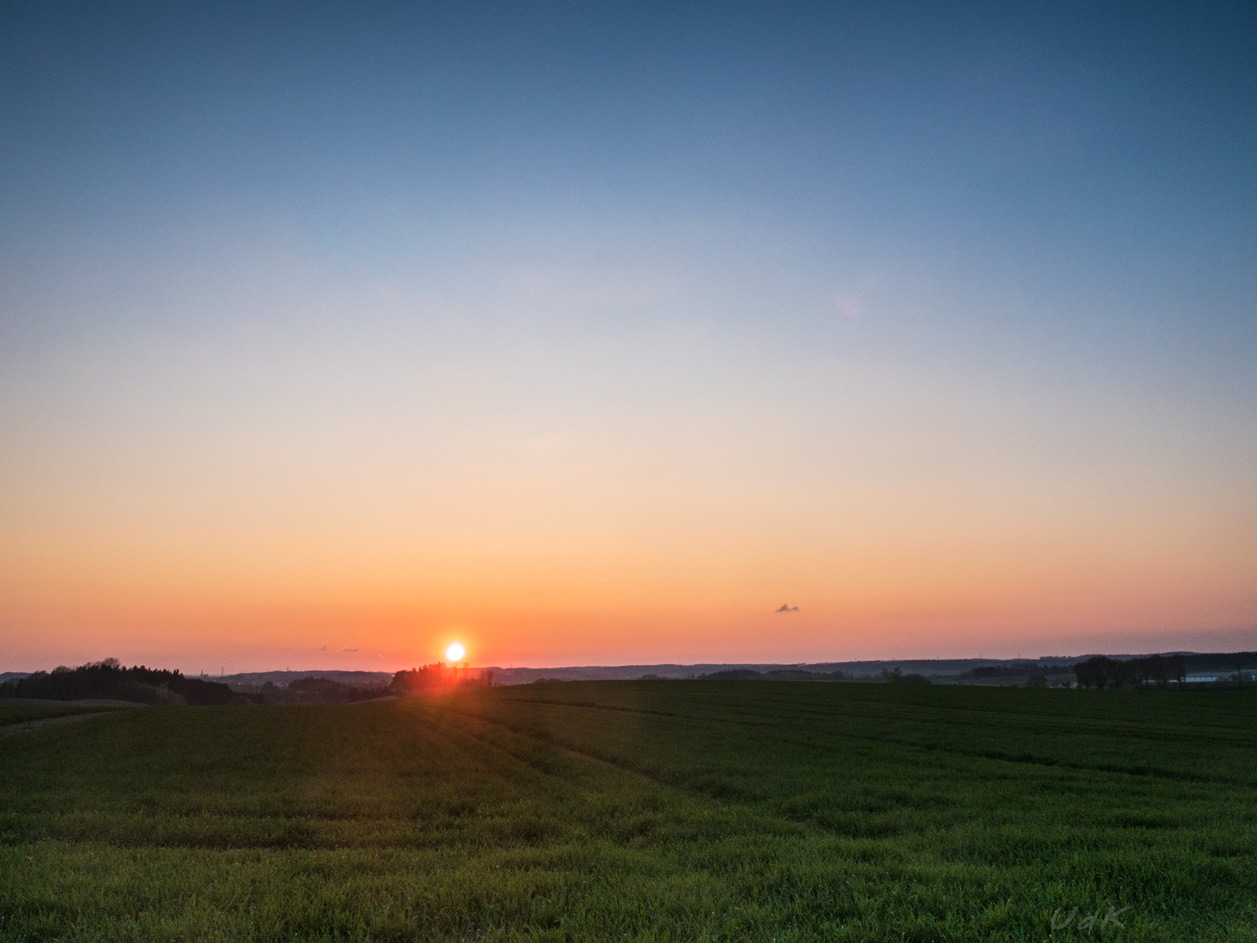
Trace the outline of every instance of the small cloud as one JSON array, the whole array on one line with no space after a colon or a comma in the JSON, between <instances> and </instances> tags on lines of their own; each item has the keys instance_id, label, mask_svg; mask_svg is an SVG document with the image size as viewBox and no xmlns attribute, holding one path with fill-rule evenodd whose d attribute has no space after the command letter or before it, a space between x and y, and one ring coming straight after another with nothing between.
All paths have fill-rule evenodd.
<instances>
[{"instance_id":1,"label":"small cloud","mask_svg":"<svg viewBox=\"0 0 1257 943\"><path fill-rule=\"evenodd\" d=\"M356 653L360 650L357 648L343 648L342 651L346 653Z\"/></svg>"},{"instance_id":2,"label":"small cloud","mask_svg":"<svg viewBox=\"0 0 1257 943\"><path fill-rule=\"evenodd\" d=\"M784 603L773 612L776 613L782 613L799 612L799 606L791 606L785 603Z\"/></svg>"},{"instance_id":3,"label":"small cloud","mask_svg":"<svg viewBox=\"0 0 1257 943\"><path fill-rule=\"evenodd\" d=\"M325 645L323 645L320 650L320 651L327 652L329 648Z\"/></svg>"}]
</instances>

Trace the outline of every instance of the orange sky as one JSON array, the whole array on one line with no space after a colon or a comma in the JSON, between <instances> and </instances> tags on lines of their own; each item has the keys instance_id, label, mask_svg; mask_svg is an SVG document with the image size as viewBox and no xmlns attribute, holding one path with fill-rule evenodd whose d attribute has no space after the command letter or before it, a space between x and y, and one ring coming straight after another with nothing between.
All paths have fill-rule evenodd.
<instances>
[{"instance_id":1,"label":"orange sky","mask_svg":"<svg viewBox=\"0 0 1257 943\"><path fill-rule=\"evenodd\" d=\"M464 640L473 663L497 665L749 661L791 662L890 657L1037 654L1243 645L1257 604L1252 527L1210 511L1209 498L1155 502L1165 481L1111 489L1022 468L1026 481L966 480L948 462L981 472L983 462L942 454L928 472L835 476L827 482L805 463L753 460L741 469L710 461L700 470L589 468L561 452L529 467L491 466L460 478L445 472L436 482L372 477L370 461L357 471L379 490L351 489L323 470L287 482L278 471L261 480L223 468L150 471L148 480L91 476L27 480L25 501L11 501L0 569L0 608L9 670L112 656L185 668L350 667L389 669L436 659L450 639ZM138 476L141 462L112 455ZM797 613L773 614L781 603L800 606Z\"/></svg>"}]
</instances>

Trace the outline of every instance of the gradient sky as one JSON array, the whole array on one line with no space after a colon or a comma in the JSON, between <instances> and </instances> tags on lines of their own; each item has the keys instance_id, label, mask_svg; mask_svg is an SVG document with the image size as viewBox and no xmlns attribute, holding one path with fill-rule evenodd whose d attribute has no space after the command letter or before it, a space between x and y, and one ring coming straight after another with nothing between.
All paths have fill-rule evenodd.
<instances>
[{"instance_id":1,"label":"gradient sky","mask_svg":"<svg viewBox=\"0 0 1257 943\"><path fill-rule=\"evenodd\" d=\"M0 670L31 670L107 657L198 671L328 667L392 669L433 660L457 636L475 664L732 662L1257 648L1257 8L1252 4L227 3L3 3L0 20Z\"/></svg>"}]
</instances>

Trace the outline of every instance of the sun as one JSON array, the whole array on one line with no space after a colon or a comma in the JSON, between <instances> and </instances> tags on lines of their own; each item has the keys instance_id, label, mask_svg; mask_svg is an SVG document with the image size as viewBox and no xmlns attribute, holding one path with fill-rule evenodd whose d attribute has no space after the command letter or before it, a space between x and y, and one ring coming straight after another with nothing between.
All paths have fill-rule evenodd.
<instances>
[{"instance_id":1,"label":"sun","mask_svg":"<svg viewBox=\"0 0 1257 943\"><path fill-rule=\"evenodd\" d=\"M449 645L445 651L446 660L451 663L456 663L462 661L466 654L465 647L460 643L454 642Z\"/></svg>"}]
</instances>

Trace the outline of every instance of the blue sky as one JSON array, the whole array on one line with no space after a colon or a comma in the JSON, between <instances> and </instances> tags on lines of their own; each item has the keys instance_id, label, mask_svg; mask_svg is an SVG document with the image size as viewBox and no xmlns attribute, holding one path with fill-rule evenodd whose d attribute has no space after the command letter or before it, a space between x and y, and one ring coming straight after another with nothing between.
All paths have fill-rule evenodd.
<instances>
[{"instance_id":1,"label":"blue sky","mask_svg":"<svg viewBox=\"0 0 1257 943\"><path fill-rule=\"evenodd\" d=\"M659 657L715 657L715 641L684 626L733 619L740 639L763 625L707 600L746 572L771 573L816 616L781 658L842 656L855 629L920 652L956 652L987 637L948 634L967 619L1036 640L1105 641L1145 620L1136 587L1183 580L1160 630L1252 632L1257 510L1257 113L1257 12L1245 4L674 5L670 4L80 4L0 9L0 408L9 584L24 587L0 632L92 622L131 624L112 592L184 599L187 569L286 586L290 602L346 562L337 552L272 573L273 561L232 562L243 532L278 556L294 520L315 520L306 542L329 545L349 532L425 569L429 544L466 543L466 572L506 566L531 545L561 573L591 545L657 573L676 569L643 547L677 539L696 569L617 603L657 628ZM930 569L971 554L971 603L940 602L918 629L850 593L876 579L791 581L790 573L848 571L863 557L928 596ZM444 577L344 589L344 598L441 596L439 611L414 613L427 632L510 620L478 611ZM1063 547L1076 547L1121 590L1057 612L1027 588L1074 578ZM1044 556L1036 571L991 579L1040 601L973 613L998 550ZM551 611L531 600L528 623L612 620L610 603ZM217 626L171 603L163 618L186 622L184 651L210 644ZM510 651L554 663L582 654L558 643ZM509 598L511 580L491 575L465 593ZM496 507L499 531L467 525L468 508ZM754 546L735 567L703 540ZM67 588L83 600L71 615L49 601ZM144 567L175 557L183 564L156 578ZM612 646L586 655L635 654L629 637ZM875 514L916 519L877 532ZM1167 549L1152 561L1143 548L1160 534ZM840 550L831 538L866 513Z\"/></svg>"},{"instance_id":2,"label":"blue sky","mask_svg":"<svg viewBox=\"0 0 1257 943\"><path fill-rule=\"evenodd\" d=\"M118 4L9 11L4 62L6 255L29 266L13 275L64 281L68 253L142 255L185 242L189 253L222 251L223 241L290 253L318 269L363 278L445 275L480 284L501 259L650 268L678 258L707 291L730 291L716 317L787 320L809 338L831 314L826 293L853 297L905 281L959 310L934 345L964 327L991 344L1024 342L1068 358L1097 343L1116 358L1129 334L1146 334L1164 359L1200 345L1226 359L1238 335L1251 345L1253 174L1251 11L1046 5L1011 12L998 4L939 10L895 6L875 15L823 7L629 8L546 5L291 8L280 5L214 5L201 9ZM1010 302L1030 308L1008 328ZM901 325L892 346L921 325Z\"/></svg>"}]
</instances>

